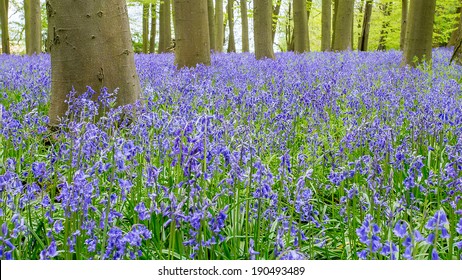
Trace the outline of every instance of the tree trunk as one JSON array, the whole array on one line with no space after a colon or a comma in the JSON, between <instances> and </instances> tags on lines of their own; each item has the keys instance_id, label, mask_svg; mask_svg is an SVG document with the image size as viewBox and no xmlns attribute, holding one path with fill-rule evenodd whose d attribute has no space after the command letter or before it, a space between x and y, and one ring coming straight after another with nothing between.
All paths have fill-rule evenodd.
<instances>
[{"instance_id":1,"label":"tree trunk","mask_svg":"<svg viewBox=\"0 0 462 280\"><path fill-rule=\"evenodd\" d=\"M255 51L255 55L257 59L261 59L266 58L274 59L273 45L272 34L272 0L254 0L254 29Z\"/></svg>"},{"instance_id":2,"label":"tree trunk","mask_svg":"<svg viewBox=\"0 0 462 280\"><path fill-rule=\"evenodd\" d=\"M293 0L294 20L294 51L298 53L302 53L308 51L307 45L308 39L308 28L306 4L306 0Z\"/></svg>"},{"instance_id":3,"label":"tree trunk","mask_svg":"<svg viewBox=\"0 0 462 280\"><path fill-rule=\"evenodd\" d=\"M418 64L424 61L430 62L432 55L432 45L433 23L435 12L436 0L429 0L425 1L417 0L411 0L409 7L408 23L407 23L403 64L409 65L413 67Z\"/></svg>"},{"instance_id":4,"label":"tree trunk","mask_svg":"<svg viewBox=\"0 0 462 280\"><path fill-rule=\"evenodd\" d=\"M174 0L175 18L175 38L176 42L175 57L175 62L178 68L187 67L194 67L198 64L210 65L210 49L207 4L207 0Z\"/></svg>"},{"instance_id":5,"label":"tree trunk","mask_svg":"<svg viewBox=\"0 0 462 280\"><path fill-rule=\"evenodd\" d=\"M41 52L41 13L40 0L24 0L25 20L25 26L26 52L28 55L37 54Z\"/></svg>"},{"instance_id":6,"label":"tree trunk","mask_svg":"<svg viewBox=\"0 0 462 280\"><path fill-rule=\"evenodd\" d=\"M306 6L307 22L307 50L309 53L310 49L310 35L309 28L310 24L309 23L311 11L313 5L312 0L307 0Z\"/></svg>"},{"instance_id":7,"label":"tree trunk","mask_svg":"<svg viewBox=\"0 0 462 280\"><path fill-rule=\"evenodd\" d=\"M154 1L151 5L151 25L150 36L149 51L150 53L154 53L155 51L155 47L156 29L157 12L156 5L158 5Z\"/></svg>"},{"instance_id":8,"label":"tree trunk","mask_svg":"<svg viewBox=\"0 0 462 280\"><path fill-rule=\"evenodd\" d=\"M158 53L164 53L169 52L169 48L171 47L171 9L170 0L162 0L160 3L160 8L159 35L159 48Z\"/></svg>"},{"instance_id":9,"label":"tree trunk","mask_svg":"<svg viewBox=\"0 0 462 280\"><path fill-rule=\"evenodd\" d=\"M215 10L215 14L216 38L215 43L217 52L223 52L224 34L224 28L223 23L224 25L223 6L223 0L216 0Z\"/></svg>"},{"instance_id":10,"label":"tree trunk","mask_svg":"<svg viewBox=\"0 0 462 280\"><path fill-rule=\"evenodd\" d=\"M332 4L331 0L322 0L322 29L321 34L322 32L321 47L321 51L330 51L331 41L331 14Z\"/></svg>"},{"instance_id":11,"label":"tree trunk","mask_svg":"<svg viewBox=\"0 0 462 280\"><path fill-rule=\"evenodd\" d=\"M211 50L215 50L216 46L215 45L215 37L216 39L215 30L215 16L214 5L213 0L207 0L208 21L209 34L210 48Z\"/></svg>"},{"instance_id":12,"label":"tree trunk","mask_svg":"<svg viewBox=\"0 0 462 280\"><path fill-rule=\"evenodd\" d=\"M142 15L142 49L143 53L148 53L149 47L149 4L143 4L142 7L143 14Z\"/></svg>"},{"instance_id":13,"label":"tree trunk","mask_svg":"<svg viewBox=\"0 0 462 280\"><path fill-rule=\"evenodd\" d=\"M379 41L378 48L377 50L382 51L386 50L386 47L387 39L389 31L388 29L390 25L390 21L389 17L391 13L392 9L391 2L387 2L381 5L381 9L385 18L382 24L382 29L380 34L381 34Z\"/></svg>"},{"instance_id":14,"label":"tree trunk","mask_svg":"<svg viewBox=\"0 0 462 280\"><path fill-rule=\"evenodd\" d=\"M135 67L127 8L125 0L47 0L47 15L53 43L50 47L52 70L51 101L49 113L49 126L58 126L59 118L64 116L68 106L65 101L69 92L73 89L78 93L85 92L88 85L96 92L93 100L97 100L101 88L106 87L110 93L118 88L117 105L133 104L139 97L141 90L138 76Z\"/></svg>"},{"instance_id":15,"label":"tree trunk","mask_svg":"<svg viewBox=\"0 0 462 280\"><path fill-rule=\"evenodd\" d=\"M8 25L8 1L10 0L0 0L0 20L2 35L1 34L2 44L2 53L6 54L10 54L9 32Z\"/></svg>"},{"instance_id":16,"label":"tree trunk","mask_svg":"<svg viewBox=\"0 0 462 280\"><path fill-rule=\"evenodd\" d=\"M273 43L274 43L276 31L277 31L277 24L279 17L282 0L276 0L276 4L273 9L272 16L272 39Z\"/></svg>"},{"instance_id":17,"label":"tree trunk","mask_svg":"<svg viewBox=\"0 0 462 280\"><path fill-rule=\"evenodd\" d=\"M372 12L373 0L367 0L366 3L363 20L362 30L359 42L358 43L358 50L361 51L367 51L368 49L368 42L370 26Z\"/></svg>"},{"instance_id":18,"label":"tree trunk","mask_svg":"<svg viewBox=\"0 0 462 280\"><path fill-rule=\"evenodd\" d=\"M407 18L408 12L408 0L402 0L402 8L401 12L402 12L401 18L401 22L400 41L400 50L404 50L405 37L406 33Z\"/></svg>"},{"instance_id":19,"label":"tree trunk","mask_svg":"<svg viewBox=\"0 0 462 280\"><path fill-rule=\"evenodd\" d=\"M286 23L286 31L285 36L286 34L286 39L287 51L294 51L294 38L293 25L292 20L293 22L292 11L292 4L293 3L289 2L287 14L287 17L288 19Z\"/></svg>"},{"instance_id":20,"label":"tree trunk","mask_svg":"<svg viewBox=\"0 0 462 280\"><path fill-rule=\"evenodd\" d=\"M248 20L247 4L246 0L240 0L241 23L242 31L242 52L249 52L249 39Z\"/></svg>"},{"instance_id":21,"label":"tree trunk","mask_svg":"<svg viewBox=\"0 0 462 280\"><path fill-rule=\"evenodd\" d=\"M227 51L228 53L232 52L236 52L235 42L234 31L234 9L233 4L234 0L228 0L227 7L229 31L228 43L228 47Z\"/></svg>"},{"instance_id":22,"label":"tree trunk","mask_svg":"<svg viewBox=\"0 0 462 280\"><path fill-rule=\"evenodd\" d=\"M332 49L338 51L344 50L351 49L352 36L353 12L354 4L354 0L343 0L339 1L338 1L336 15L334 38Z\"/></svg>"},{"instance_id":23,"label":"tree trunk","mask_svg":"<svg viewBox=\"0 0 462 280\"><path fill-rule=\"evenodd\" d=\"M461 7L458 7L457 10L458 15L459 13L459 18L457 23L455 26L456 29L451 33L451 36L447 45L448 47L451 46L456 46L458 40L461 36L462 26L462 16L460 16L461 11Z\"/></svg>"},{"instance_id":24,"label":"tree trunk","mask_svg":"<svg viewBox=\"0 0 462 280\"><path fill-rule=\"evenodd\" d=\"M336 36L335 35L337 19L337 15L339 0L333 0L333 10L332 25L333 29L332 30L332 37L331 48L332 48L334 41L334 40Z\"/></svg>"}]
</instances>

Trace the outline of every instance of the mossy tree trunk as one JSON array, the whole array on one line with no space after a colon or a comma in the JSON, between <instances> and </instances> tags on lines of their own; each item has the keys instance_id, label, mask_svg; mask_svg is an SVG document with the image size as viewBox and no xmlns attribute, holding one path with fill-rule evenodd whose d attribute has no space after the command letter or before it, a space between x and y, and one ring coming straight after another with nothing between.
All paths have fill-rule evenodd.
<instances>
[{"instance_id":1,"label":"mossy tree trunk","mask_svg":"<svg viewBox=\"0 0 462 280\"><path fill-rule=\"evenodd\" d=\"M9 34L8 21L8 10L9 4L8 0L0 0L0 20L1 30L2 36L1 34L2 48L2 53L9 54L10 52Z\"/></svg>"},{"instance_id":2,"label":"mossy tree trunk","mask_svg":"<svg viewBox=\"0 0 462 280\"><path fill-rule=\"evenodd\" d=\"M52 83L51 88L51 102L49 112L49 126L55 126L59 125L59 118L64 116L68 107L66 103L67 96L73 89L78 93L84 93L89 85L97 94L93 98L97 100L101 88L105 87L111 92L118 89L116 105L133 104L139 97L141 92L139 79L135 67L127 8L125 0L47 0L47 12L51 41L50 49L52 69L51 74Z\"/></svg>"},{"instance_id":3,"label":"mossy tree trunk","mask_svg":"<svg viewBox=\"0 0 462 280\"><path fill-rule=\"evenodd\" d=\"M408 14L408 0L402 0L401 19L400 41L400 50L404 50L405 38L406 34L406 30Z\"/></svg>"}]
</instances>

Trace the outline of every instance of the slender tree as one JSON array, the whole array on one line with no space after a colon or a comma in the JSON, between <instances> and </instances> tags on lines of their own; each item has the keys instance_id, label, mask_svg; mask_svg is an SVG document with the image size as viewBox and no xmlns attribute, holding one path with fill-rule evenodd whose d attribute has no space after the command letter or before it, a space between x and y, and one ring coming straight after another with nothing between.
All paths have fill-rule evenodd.
<instances>
[{"instance_id":1,"label":"slender tree","mask_svg":"<svg viewBox=\"0 0 462 280\"><path fill-rule=\"evenodd\" d=\"M8 22L8 13L9 1L7 0L0 0L0 18L1 30L2 36L1 34L2 44L2 52L6 54L10 53L9 33Z\"/></svg>"},{"instance_id":2,"label":"slender tree","mask_svg":"<svg viewBox=\"0 0 462 280\"><path fill-rule=\"evenodd\" d=\"M332 22L331 15L332 4L331 0L322 0L322 27L321 34L322 32L321 47L321 51L330 51L331 47L331 20Z\"/></svg>"},{"instance_id":3,"label":"slender tree","mask_svg":"<svg viewBox=\"0 0 462 280\"><path fill-rule=\"evenodd\" d=\"M174 0L175 24L175 37L176 41L175 58L175 62L178 68L187 67L194 67L198 64L210 65L210 49L207 4L207 0Z\"/></svg>"},{"instance_id":4,"label":"slender tree","mask_svg":"<svg viewBox=\"0 0 462 280\"><path fill-rule=\"evenodd\" d=\"M151 3L151 21L150 36L149 51L150 53L154 53L155 51L155 42L157 27L156 23L157 19L157 1L153 1L155 2Z\"/></svg>"},{"instance_id":5,"label":"slender tree","mask_svg":"<svg viewBox=\"0 0 462 280\"><path fill-rule=\"evenodd\" d=\"M337 8L335 14L336 16L333 42L332 49L337 51L342 50L346 50L351 48L352 38L352 33L354 0L337 0Z\"/></svg>"},{"instance_id":6,"label":"slender tree","mask_svg":"<svg viewBox=\"0 0 462 280\"><path fill-rule=\"evenodd\" d=\"M400 42L400 50L404 50L405 37L406 33L407 20L408 10L408 0L402 0L401 20Z\"/></svg>"},{"instance_id":7,"label":"slender tree","mask_svg":"<svg viewBox=\"0 0 462 280\"><path fill-rule=\"evenodd\" d=\"M215 37L216 39L215 30L215 21L214 16L215 18L214 4L213 0L207 0L208 16L209 37L210 43L210 48L211 50L215 50L216 46L215 45Z\"/></svg>"},{"instance_id":8,"label":"slender tree","mask_svg":"<svg viewBox=\"0 0 462 280\"><path fill-rule=\"evenodd\" d=\"M41 52L41 13L40 0L24 0L25 20L25 25L26 52L29 56L37 52L37 54Z\"/></svg>"},{"instance_id":9,"label":"slender tree","mask_svg":"<svg viewBox=\"0 0 462 280\"><path fill-rule=\"evenodd\" d=\"M285 38L286 39L287 51L294 51L294 38L293 21L292 4L290 1L288 5L287 16Z\"/></svg>"},{"instance_id":10,"label":"slender tree","mask_svg":"<svg viewBox=\"0 0 462 280\"><path fill-rule=\"evenodd\" d=\"M294 51L300 53L308 51L308 45L307 47L308 39L308 26L306 4L306 0L293 0L294 18Z\"/></svg>"},{"instance_id":11,"label":"slender tree","mask_svg":"<svg viewBox=\"0 0 462 280\"><path fill-rule=\"evenodd\" d=\"M148 3L143 3L142 8L142 49L143 53L148 53L149 47L149 17L150 7Z\"/></svg>"},{"instance_id":12,"label":"slender tree","mask_svg":"<svg viewBox=\"0 0 462 280\"><path fill-rule=\"evenodd\" d=\"M168 52L171 45L171 4L170 0L161 0L160 4L159 21L159 47L158 51L159 53L163 53Z\"/></svg>"},{"instance_id":13,"label":"slender tree","mask_svg":"<svg viewBox=\"0 0 462 280\"><path fill-rule=\"evenodd\" d=\"M403 58L403 64L414 66L424 61L431 61L432 53L432 45L433 23L435 12L436 0L428 0L424 1L420 0L411 0L409 4L409 13L406 31L405 46Z\"/></svg>"},{"instance_id":14,"label":"slender tree","mask_svg":"<svg viewBox=\"0 0 462 280\"><path fill-rule=\"evenodd\" d=\"M47 0L47 7L48 22L52 38L52 43L50 47L52 68L51 101L49 113L49 126L55 126L59 124L59 118L63 116L67 109L66 99L69 92L73 89L78 93L85 92L88 85L98 93L102 87L106 87L110 92L118 88L117 105L121 105L134 103L140 96L141 88L134 61L127 8L125 0ZM93 97L97 100L99 93Z\"/></svg>"},{"instance_id":15,"label":"slender tree","mask_svg":"<svg viewBox=\"0 0 462 280\"><path fill-rule=\"evenodd\" d=\"M277 29L277 25L281 8L282 2L282 0L276 0L275 6L273 7L272 18L272 41L274 42Z\"/></svg>"},{"instance_id":16,"label":"slender tree","mask_svg":"<svg viewBox=\"0 0 462 280\"><path fill-rule=\"evenodd\" d=\"M254 30L255 50L255 54L257 59L268 58L274 59L273 43L272 36L272 0L254 0Z\"/></svg>"},{"instance_id":17,"label":"slender tree","mask_svg":"<svg viewBox=\"0 0 462 280\"><path fill-rule=\"evenodd\" d=\"M365 6L361 35L358 44L358 50L363 51L367 51L368 49L368 43L370 26L372 11L373 4L373 0L367 0Z\"/></svg>"},{"instance_id":18,"label":"slender tree","mask_svg":"<svg viewBox=\"0 0 462 280\"><path fill-rule=\"evenodd\" d=\"M228 47L227 52L236 52L235 42L234 31L234 4L233 6L234 0L228 0L227 6L228 20L229 32L228 43Z\"/></svg>"},{"instance_id":19,"label":"slender tree","mask_svg":"<svg viewBox=\"0 0 462 280\"><path fill-rule=\"evenodd\" d=\"M310 31L309 33L310 27L309 29L310 23L309 24L310 18L310 16L313 4L313 0L306 0L306 5L307 23L307 51L310 51Z\"/></svg>"},{"instance_id":20,"label":"slender tree","mask_svg":"<svg viewBox=\"0 0 462 280\"><path fill-rule=\"evenodd\" d=\"M216 48L214 49L218 52L223 52L224 34L224 28L223 23L224 25L223 4L223 0L216 0L215 7L215 19L216 37L215 42Z\"/></svg>"},{"instance_id":21,"label":"slender tree","mask_svg":"<svg viewBox=\"0 0 462 280\"><path fill-rule=\"evenodd\" d=\"M247 1L245 0L240 0L241 23L242 31L242 52L249 52L249 35L248 22Z\"/></svg>"}]
</instances>

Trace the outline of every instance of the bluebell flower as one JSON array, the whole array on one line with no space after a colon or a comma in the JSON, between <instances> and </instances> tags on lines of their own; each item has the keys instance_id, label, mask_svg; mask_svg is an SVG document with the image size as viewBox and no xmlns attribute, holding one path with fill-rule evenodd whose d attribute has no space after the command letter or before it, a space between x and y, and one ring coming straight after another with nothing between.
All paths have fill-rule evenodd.
<instances>
[{"instance_id":1,"label":"bluebell flower","mask_svg":"<svg viewBox=\"0 0 462 280\"><path fill-rule=\"evenodd\" d=\"M304 254L296 250L290 250L286 252L281 255L280 260L306 260L307 258Z\"/></svg>"},{"instance_id":2,"label":"bluebell flower","mask_svg":"<svg viewBox=\"0 0 462 280\"><path fill-rule=\"evenodd\" d=\"M407 224L401 220L397 222L393 231L393 232L396 236L400 238L404 238L407 234Z\"/></svg>"},{"instance_id":3,"label":"bluebell flower","mask_svg":"<svg viewBox=\"0 0 462 280\"><path fill-rule=\"evenodd\" d=\"M432 261L433 260L438 260L440 259L437 251L434 247L431 254Z\"/></svg>"}]
</instances>

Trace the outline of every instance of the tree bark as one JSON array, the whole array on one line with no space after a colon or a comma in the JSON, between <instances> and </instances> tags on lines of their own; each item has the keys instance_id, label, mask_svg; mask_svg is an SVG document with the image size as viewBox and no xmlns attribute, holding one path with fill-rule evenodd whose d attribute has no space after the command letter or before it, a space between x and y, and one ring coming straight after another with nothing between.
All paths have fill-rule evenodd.
<instances>
[{"instance_id":1,"label":"tree bark","mask_svg":"<svg viewBox=\"0 0 462 280\"><path fill-rule=\"evenodd\" d=\"M401 20L400 42L400 50L404 50L405 39L407 22L408 10L408 0L402 0Z\"/></svg>"},{"instance_id":2,"label":"tree bark","mask_svg":"<svg viewBox=\"0 0 462 280\"><path fill-rule=\"evenodd\" d=\"M215 30L215 18L214 4L213 0L207 0L208 20L209 36L210 44L210 48L211 50L215 50L216 46L215 45L215 37L216 39Z\"/></svg>"},{"instance_id":3,"label":"tree bark","mask_svg":"<svg viewBox=\"0 0 462 280\"><path fill-rule=\"evenodd\" d=\"M249 52L249 38L248 19L247 4L246 0L240 0L241 23L242 31L242 52Z\"/></svg>"},{"instance_id":4,"label":"tree bark","mask_svg":"<svg viewBox=\"0 0 462 280\"><path fill-rule=\"evenodd\" d=\"M157 26L156 25L157 15L157 11L156 6L157 6L156 2L152 2L154 3L151 3L151 25L150 36L149 51L150 53L154 53L155 51L155 46L156 30Z\"/></svg>"},{"instance_id":5,"label":"tree bark","mask_svg":"<svg viewBox=\"0 0 462 280\"><path fill-rule=\"evenodd\" d=\"M336 31L337 16L338 6L340 0L333 0L333 9L332 26L333 26L332 33L332 38L331 47L332 49L332 45L333 46L336 35L335 33Z\"/></svg>"},{"instance_id":6,"label":"tree bark","mask_svg":"<svg viewBox=\"0 0 462 280\"><path fill-rule=\"evenodd\" d=\"M462 8L460 7L457 8L457 13L459 14L459 18L457 23L455 26L456 29L451 33L451 36L447 45L448 47L451 46L456 46L458 40L461 36L462 26L462 18L460 15Z\"/></svg>"},{"instance_id":7,"label":"tree bark","mask_svg":"<svg viewBox=\"0 0 462 280\"><path fill-rule=\"evenodd\" d=\"M86 92L86 87L90 86L96 93L93 100L97 100L101 88L106 87L110 93L118 88L117 105L133 104L139 97L141 90L138 76L135 67L127 8L125 0L47 0L47 15L53 43L50 47L52 70L51 101L49 113L49 126L55 126L59 125L59 118L64 116L68 107L65 101L69 92L73 89L78 93Z\"/></svg>"},{"instance_id":8,"label":"tree bark","mask_svg":"<svg viewBox=\"0 0 462 280\"><path fill-rule=\"evenodd\" d=\"M287 15L286 30L285 34L286 39L287 51L294 51L294 39L293 24L292 7L292 3L290 2L289 1Z\"/></svg>"},{"instance_id":9,"label":"tree bark","mask_svg":"<svg viewBox=\"0 0 462 280\"><path fill-rule=\"evenodd\" d=\"M7 0L0 0L0 20L2 37L1 35L2 43L2 53L6 54L10 54L10 44L8 22L8 7L9 1Z\"/></svg>"},{"instance_id":10,"label":"tree bark","mask_svg":"<svg viewBox=\"0 0 462 280\"><path fill-rule=\"evenodd\" d=\"M307 42L308 44L308 24L307 17L306 0L293 0L294 18L294 51L298 53L302 53L308 51Z\"/></svg>"},{"instance_id":11,"label":"tree bark","mask_svg":"<svg viewBox=\"0 0 462 280\"><path fill-rule=\"evenodd\" d=\"M430 62L432 55L432 45L433 23L435 12L436 0L429 0L425 1L417 0L410 0L409 11L406 33L403 65L409 65L413 67L424 61Z\"/></svg>"},{"instance_id":12,"label":"tree bark","mask_svg":"<svg viewBox=\"0 0 462 280\"><path fill-rule=\"evenodd\" d=\"M332 4L331 0L322 0L322 27L321 34L322 32L321 47L321 51L330 51L331 47L331 20L331 14Z\"/></svg>"},{"instance_id":13,"label":"tree bark","mask_svg":"<svg viewBox=\"0 0 462 280\"><path fill-rule=\"evenodd\" d=\"M160 7L159 34L159 47L158 52L160 53L164 53L169 52L169 49L171 45L171 9L170 0L162 0L160 3Z\"/></svg>"},{"instance_id":14,"label":"tree bark","mask_svg":"<svg viewBox=\"0 0 462 280\"><path fill-rule=\"evenodd\" d=\"M261 59L266 58L274 59L273 43L272 36L272 0L254 0L254 29L255 51L255 55L257 59Z\"/></svg>"},{"instance_id":15,"label":"tree bark","mask_svg":"<svg viewBox=\"0 0 462 280\"><path fill-rule=\"evenodd\" d=\"M310 49L310 34L309 30L310 24L310 18L311 10L313 5L312 1L314 0L307 0L306 6L307 22L307 50L309 53Z\"/></svg>"},{"instance_id":16,"label":"tree bark","mask_svg":"<svg viewBox=\"0 0 462 280\"><path fill-rule=\"evenodd\" d=\"M390 25L390 21L389 17L391 13L392 9L391 2L387 2L381 5L381 9L385 19L384 20L382 24L382 29L380 34L381 34L379 41L378 48L377 50L382 51L386 50L386 47L387 39L389 31L388 29Z\"/></svg>"},{"instance_id":17,"label":"tree bark","mask_svg":"<svg viewBox=\"0 0 462 280\"><path fill-rule=\"evenodd\" d=\"M333 44L332 49L337 51L346 50L351 48L352 36L353 14L354 0L343 0L339 1L338 1L337 5L338 5L336 13L336 17L334 35L334 40Z\"/></svg>"},{"instance_id":18,"label":"tree bark","mask_svg":"<svg viewBox=\"0 0 462 280\"><path fill-rule=\"evenodd\" d=\"M41 52L41 13L40 0L24 0L25 22L25 30L26 52L27 55L37 54Z\"/></svg>"},{"instance_id":19,"label":"tree bark","mask_svg":"<svg viewBox=\"0 0 462 280\"><path fill-rule=\"evenodd\" d=\"M207 4L207 0L174 0L175 24L175 38L176 42L175 57L175 62L178 68L189 67L194 67L198 64L210 65L210 49Z\"/></svg>"},{"instance_id":20,"label":"tree bark","mask_svg":"<svg viewBox=\"0 0 462 280\"><path fill-rule=\"evenodd\" d=\"M218 52L223 52L224 36L224 27L223 4L223 0L216 0L215 11L215 18L216 38L215 42L216 48L215 50Z\"/></svg>"},{"instance_id":21,"label":"tree bark","mask_svg":"<svg viewBox=\"0 0 462 280\"><path fill-rule=\"evenodd\" d=\"M279 17L281 6L282 4L282 0L276 0L276 3L273 9L272 16L272 39L273 43L274 43L276 31L277 31L277 25Z\"/></svg>"},{"instance_id":22,"label":"tree bark","mask_svg":"<svg viewBox=\"0 0 462 280\"><path fill-rule=\"evenodd\" d=\"M149 8L149 4L146 4L146 3L142 5L142 12L143 10L142 17L142 49L143 53L148 53L149 47L149 13L150 9Z\"/></svg>"},{"instance_id":23,"label":"tree bark","mask_svg":"<svg viewBox=\"0 0 462 280\"><path fill-rule=\"evenodd\" d=\"M368 49L368 43L370 26L372 11L373 4L373 0L367 0L364 13L362 29L360 39L358 43L358 50L361 51L367 51Z\"/></svg>"},{"instance_id":24,"label":"tree bark","mask_svg":"<svg viewBox=\"0 0 462 280\"><path fill-rule=\"evenodd\" d=\"M234 31L234 9L233 4L234 0L228 0L227 6L228 20L229 32L228 43L228 47L227 51L228 53L232 52L236 52L235 42Z\"/></svg>"}]
</instances>

